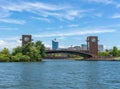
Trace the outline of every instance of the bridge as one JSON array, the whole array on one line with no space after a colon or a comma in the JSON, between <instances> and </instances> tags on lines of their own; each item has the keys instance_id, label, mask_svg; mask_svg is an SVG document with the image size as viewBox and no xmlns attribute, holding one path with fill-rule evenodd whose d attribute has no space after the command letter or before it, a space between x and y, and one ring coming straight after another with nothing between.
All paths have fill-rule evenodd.
<instances>
[{"instance_id":1,"label":"bridge","mask_svg":"<svg viewBox=\"0 0 120 89\"><path fill-rule=\"evenodd\" d=\"M91 58L95 56L89 53L87 52L89 51L83 51L71 50L46 50L46 54L59 53L64 53L77 54L85 58Z\"/></svg>"},{"instance_id":2,"label":"bridge","mask_svg":"<svg viewBox=\"0 0 120 89\"><path fill-rule=\"evenodd\" d=\"M55 50L46 50L46 54L59 53L64 53L77 54L85 58L98 58L98 41L99 41L97 36L88 36L86 41L87 43L87 51L84 51L80 50L82 51L72 50L67 50L69 49L65 50L57 50L58 48L59 47L55 48ZM32 36L30 35L22 35L22 40L21 38L22 42L22 46L23 46L32 41Z\"/></svg>"},{"instance_id":3,"label":"bridge","mask_svg":"<svg viewBox=\"0 0 120 89\"><path fill-rule=\"evenodd\" d=\"M69 50L71 49L61 50L56 49L54 50L46 50L46 54L59 53L64 53L77 54L85 58L96 58L94 59L98 58L98 37L96 36L88 36L86 42L87 40L87 50L86 51L80 50Z\"/></svg>"}]
</instances>

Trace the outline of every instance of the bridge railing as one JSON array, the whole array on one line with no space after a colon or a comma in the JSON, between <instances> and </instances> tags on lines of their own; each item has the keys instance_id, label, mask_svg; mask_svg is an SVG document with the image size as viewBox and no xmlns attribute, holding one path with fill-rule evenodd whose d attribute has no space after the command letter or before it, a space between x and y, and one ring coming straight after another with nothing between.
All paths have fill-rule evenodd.
<instances>
[{"instance_id":1,"label":"bridge railing","mask_svg":"<svg viewBox=\"0 0 120 89\"><path fill-rule=\"evenodd\" d=\"M70 51L83 52L88 53L88 51L86 50L76 50L64 49L60 49L56 50L45 50L48 51Z\"/></svg>"}]
</instances>

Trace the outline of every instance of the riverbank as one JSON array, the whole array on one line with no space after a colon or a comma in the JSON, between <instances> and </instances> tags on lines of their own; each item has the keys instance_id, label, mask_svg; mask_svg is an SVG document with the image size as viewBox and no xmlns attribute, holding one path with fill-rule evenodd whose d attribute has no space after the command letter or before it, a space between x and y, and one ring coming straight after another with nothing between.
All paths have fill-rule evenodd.
<instances>
[{"instance_id":1,"label":"riverbank","mask_svg":"<svg viewBox=\"0 0 120 89\"><path fill-rule=\"evenodd\" d=\"M76 58L75 60L84 61L82 60L87 61L120 61L120 57L103 57L99 58L93 58L81 59L77 58L79 59Z\"/></svg>"}]
</instances>

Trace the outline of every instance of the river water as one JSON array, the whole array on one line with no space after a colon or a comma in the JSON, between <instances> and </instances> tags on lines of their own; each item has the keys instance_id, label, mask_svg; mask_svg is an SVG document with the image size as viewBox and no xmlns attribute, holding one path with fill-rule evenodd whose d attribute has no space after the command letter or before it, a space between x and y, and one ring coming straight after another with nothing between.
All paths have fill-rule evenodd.
<instances>
[{"instance_id":1,"label":"river water","mask_svg":"<svg viewBox=\"0 0 120 89\"><path fill-rule=\"evenodd\" d=\"M120 62L118 61L84 61L66 60L45 60L42 62L34 62L28 63L30 62L11 63L0 63L0 89L120 89Z\"/></svg>"}]
</instances>

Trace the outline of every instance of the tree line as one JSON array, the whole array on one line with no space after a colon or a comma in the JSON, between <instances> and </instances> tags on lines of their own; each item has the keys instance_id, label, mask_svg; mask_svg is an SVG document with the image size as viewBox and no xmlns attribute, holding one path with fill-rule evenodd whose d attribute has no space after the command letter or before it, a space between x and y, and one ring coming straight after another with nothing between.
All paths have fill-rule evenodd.
<instances>
[{"instance_id":1,"label":"tree line","mask_svg":"<svg viewBox=\"0 0 120 89\"><path fill-rule=\"evenodd\" d=\"M107 48L104 52L99 52L99 57L120 57L120 50L118 50L118 49L115 45L112 50L108 50Z\"/></svg>"},{"instance_id":2,"label":"tree line","mask_svg":"<svg viewBox=\"0 0 120 89\"><path fill-rule=\"evenodd\" d=\"M30 42L27 44L23 46L19 46L15 48L14 48L12 52L10 52L8 48L4 48L1 52L0 50L0 62L31 62L38 61L42 61L42 59L45 55L45 48L44 43L43 45L41 41L36 41L38 42Z\"/></svg>"}]
</instances>

